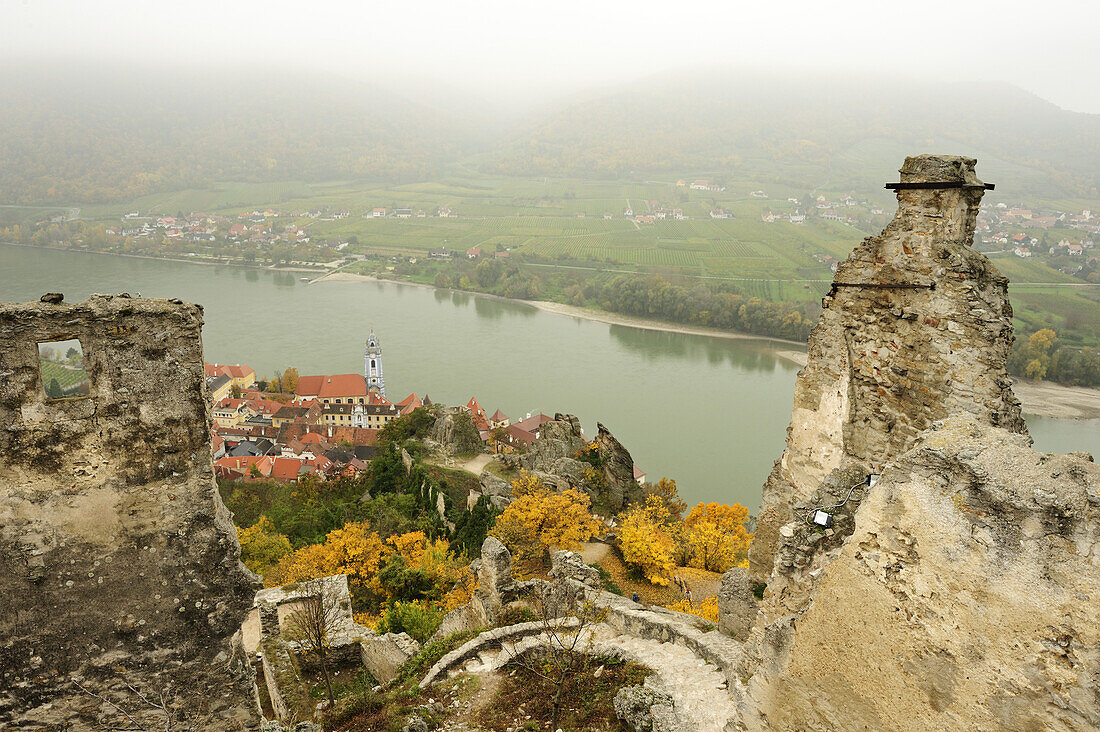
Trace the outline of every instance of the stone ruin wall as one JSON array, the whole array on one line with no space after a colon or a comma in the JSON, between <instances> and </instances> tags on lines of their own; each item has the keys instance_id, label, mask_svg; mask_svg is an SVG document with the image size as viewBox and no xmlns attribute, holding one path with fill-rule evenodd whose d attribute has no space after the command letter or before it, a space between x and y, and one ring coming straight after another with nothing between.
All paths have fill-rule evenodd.
<instances>
[{"instance_id":1,"label":"stone ruin wall","mask_svg":"<svg viewBox=\"0 0 1100 732\"><path fill-rule=\"evenodd\" d=\"M231 520L218 495L211 463L208 403L203 370L201 307L174 300L134 299L124 296L95 296L77 305L44 302L0 305L0 599L0 728L82 730L126 723L108 700L151 728L164 728L168 713L178 728L249 730L260 728L251 672L237 636L258 582L239 561L239 547ZM88 397L47 400L40 372L37 343L79 338L90 383Z\"/></svg>"},{"instance_id":2,"label":"stone ruin wall","mask_svg":"<svg viewBox=\"0 0 1100 732\"><path fill-rule=\"evenodd\" d=\"M780 526L793 519L792 508L809 501L833 471L864 474L880 471L885 463L903 453L933 422L959 412L970 412L988 424L1027 434L1006 370L1006 361L1012 342L1012 310L1007 297L1007 279L970 246L984 189L976 176L974 158L922 155L907 158L900 171L902 182L956 182L966 187L898 190L898 212L880 235L865 239L837 269L832 290L823 300L823 313L808 342L808 364L798 376L786 448L766 482L749 564L753 577L760 582L772 571Z\"/></svg>"}]
</instances>

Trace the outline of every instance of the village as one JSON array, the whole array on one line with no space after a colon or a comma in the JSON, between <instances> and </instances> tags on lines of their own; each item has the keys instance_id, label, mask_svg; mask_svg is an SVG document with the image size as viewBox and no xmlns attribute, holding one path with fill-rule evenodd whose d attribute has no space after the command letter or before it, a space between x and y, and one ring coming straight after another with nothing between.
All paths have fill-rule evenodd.
<instances>
[{"instance_id":1,"label":"village","mask_svg":"<svg viewBox=\"0 0 1100 732\"><path fill-rule=\"evenodd\" d=\"M307 375L298 377L292 368L266 383L258 381L254 368L238 364L205 364L206 381L212 402L212 446L216 476L226 479L294 482L308 476L321 480L355 476L365 470L376 451L379 432L393 420L434 405L430 397L410 394L396 403L385 396L381 350L373 331L367 340L364 374ZM541 426L555 418L544 414L528 414L515 421L498 409L490 415L474 396L460 409L468 413L486 449L497 454L523 451L539 437ZM635 466L634 479L642 485L647 475Z\"/></svg>"}]
</instances>

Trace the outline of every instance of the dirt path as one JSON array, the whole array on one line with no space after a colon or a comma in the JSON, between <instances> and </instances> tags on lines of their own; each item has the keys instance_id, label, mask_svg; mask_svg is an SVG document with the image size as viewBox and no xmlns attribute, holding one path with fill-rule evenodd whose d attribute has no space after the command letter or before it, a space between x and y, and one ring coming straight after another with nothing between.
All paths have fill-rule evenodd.
<instances>
[{"instance_id":1,"label":"dirt path","mask_svg":"<svg viewBox=\"0 0 1100 732\"><path fill-rule=\"evenodd\" d=\"M587 542L582 545L580 552L583 560L589 564L596 564L605 558L610 548L607 544L600 542Z\"/></svg>"},{"instance_id":2,"label":"dirt path","mask_svg":"<svg viewBox=\"0 0 1100 732\"><path fill-rule=\"evenodd\" d=\"M489 454L480 454L462 465L461 469L476 475L480 475L484 471L486 466L494 457Z\"/></svg>"}]
</instances>

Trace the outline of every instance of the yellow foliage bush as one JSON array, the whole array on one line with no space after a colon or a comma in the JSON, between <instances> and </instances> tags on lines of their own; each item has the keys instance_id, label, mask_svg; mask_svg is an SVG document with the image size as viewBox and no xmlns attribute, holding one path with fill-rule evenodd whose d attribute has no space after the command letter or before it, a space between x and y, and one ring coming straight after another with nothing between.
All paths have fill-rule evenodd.
<instances>
[{"instance_id":1,"label":"yellow foliage bush","mask_svg":"<svg viewBox=\"0 0 1100 732\"><path fill-rule=\"evenodd\" d=\"M236 530L241 548L241 560L251 570L262 576L269 574L285 556L293 552L288 537L276 531L274 525L267 516L262 516L252 527Z\"/></svg>"},{"instance_id":2,"label":"yellow foliage bush","mask_svg":"<svg viewBox=\"0 0 1100 732\"><path fill-rule=\"evenodd\" d=\"M347 574L352 590L368 587L376 574L386 552L384 545L377 533L369 531L369 522L354 522L328 533L324 543L302 548L283 558L275 568L265 579L265 585L269 587L339 574Z\"/></svg>"},{"instance_id":3,"label":"yellow foliage bush","mask_svg":"<svg viewBox=\"0 0 1100 732\"><path fill-rule=\"evenodd\" d=\"M716 572L725 572L733 566L744 566L753 535L746 530L745 523L748 518L748 509L740 504L727 505L715 503L700 503L693 507L684 522L685 536L689 551L689 566Z\"/></svg>"},{"instance_id":4,"label":"yellow foliage bush","mask_svg":"<svg viewBox=\"0 0 1100 732\"><path fill-rule=\"evenodd\" d=\"M645 506L636 505L620 516L621 524L618 537L624 560L628 563L637 566L650 583L664 586L669 584L676 565L674 556L676 549L675 543L661 520L668 514L662 501L655 496L648 496Z\"/></svg>"},{"instance_id":5,"label":"yellow foliage bush","mask_svg":"<svg viewBox=\"0 0 1100 732\"><path fill-rule=\"evenodd\" d=\"M572 488L558 494L544 488L514 499L497 520L490 534L500 540L522 562L540 562L546 558L551 547L572 550L578 548L580 543L588 539L598 531L599 523L590 513L590 500L587 494Z\"/></svg>"},{"instance_id":6,"label":"yellow foliage bush","mask_svg":"<svg viewBox=\"0 0 1100 732\"><path fill-rule=\"evenodd\" d=\"M699 602L693 604L688 602L686 598L680 600L675 603L664 606L668 609L676 611L695 615L716 624L718 623L718 605L716 597L708 597Z\"/></svg>"}]
</instances>

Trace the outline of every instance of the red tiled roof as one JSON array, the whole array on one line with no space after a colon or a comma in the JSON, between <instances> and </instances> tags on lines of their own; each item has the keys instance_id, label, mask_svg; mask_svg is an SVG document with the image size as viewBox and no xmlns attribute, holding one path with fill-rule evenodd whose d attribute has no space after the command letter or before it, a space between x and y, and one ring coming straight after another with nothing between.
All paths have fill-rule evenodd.
<instances>
[{"instance_id":1,"label":"red tiled roof","mask_svg":"<svg viewBox=\"0 0 1100 732\"><path fill-rule=\"evenodd\" d=\"M314 432L307 432L299 438L302 443L307 444L319 444L324 442L324 438L319 434Z\"/></svg>"},{"instance_id":2,"label":"red tiled roof","mask_svg":"<svg viewBox=\"0 0 1100 732\"><path fill-rule=\"evenodd\" d=\"M337 375L313 375L300 377L296 393L299 397L304 396L313 396L319 398L329 398L355 396L367 396L366 379L360 374L339 374Z\"/></svg>"},{"instance_id":3,"label":"red tiled roof","mask_svg":"<svg viewBox=\"0 0 1100 732\"><path fill-rule=\"evenodd\" d=\"M537 429L540 426L546 422L553 421L553 418L541 413L515 423L513 426L519 427L520 429L534 433Z\"/></svg>"},{"instance_id":4,"label":"red tiled roof","mask_svg":"<svg viewBox=\"0 0 1100 732\"><path fill-rule=\"evenodd\" d=\"M490 417L491 421L496 422L504 421L510 419L499 409Z\"/></svg>"},{"instance_id":5,"label":"red tiled roof","mask_svg":"<svg viewBox=\"0 0 1100 732\"><path fill-rule=\"evenodd\" d=\"M396 403L397 406L403 407L411 405L420 406L422 405L422 403L415 393L411 393L408 397Z\"/></svg>"},{"instance_id":6,"label":"red tiled roof","mask_svg":"<svg viewBox=\"0 0 1100 732\"><path fill-rule=\"evenodd\" d=\"M481 406L476 397L472 397L466 405L471 411L475 415L479 414L484 415L484 410Z\"/></svg>"},{"instance_id":7,"label":"red tiled roof","mask_svg":"<svg viewBox=\"0 0 1100 732\"><path fill-rule=\"evenodd\" d=\"M522 428L517 425L512 425L505 428L505 433L511 438L508 442L519 442L525 444L530 444L534 442L536 438L535 434Z\"/></svg>"},{"instance_id":8,"label":"red tiled roof","mask_svg":"<svg viewBox=\"0 0 1100 732\"><path fill-rule=\"evenodd\" d=\"M214 377L222 375L226 375L232 378L242 378L255 373L253 369L247 366L219 364L204 364L204 372L207 377Z\"/></svg>"},{"instance_id":9,"label":"red tiled roof","mask_svg":"<svg viewBox=\"0 0 1100 732\"><path fill-rule=\"evenodd\" d=\"M278 457L273 459L273 465L269 475L272 479L288 481L296 481L303 465L304 461L296 458L284 457Z\"/></svg>"},{"instance_id":10,"label":"red tiled roof","mask_svg":"<svg viewBox=\"0 0 1100 732\"><path fill-rule=\"evenodd\" d=\"M355 446L372 446L377 444L377 437L379 430L366 428L345 426L341 427L333 427L330 441L334 443L348 442Z\"/></svg>"},{"instance_id":11,"label":"red tiled roof","mask_svg":"<svg viewBox=\"0 0 1100 732\"><path fill-rule=\"evenodd\" d=\"M248 406L258 413L267 416L269 416L279 411L284 405L277 401L262 399L254 399L247 402Z\"/></svg>"}]
</instances>

